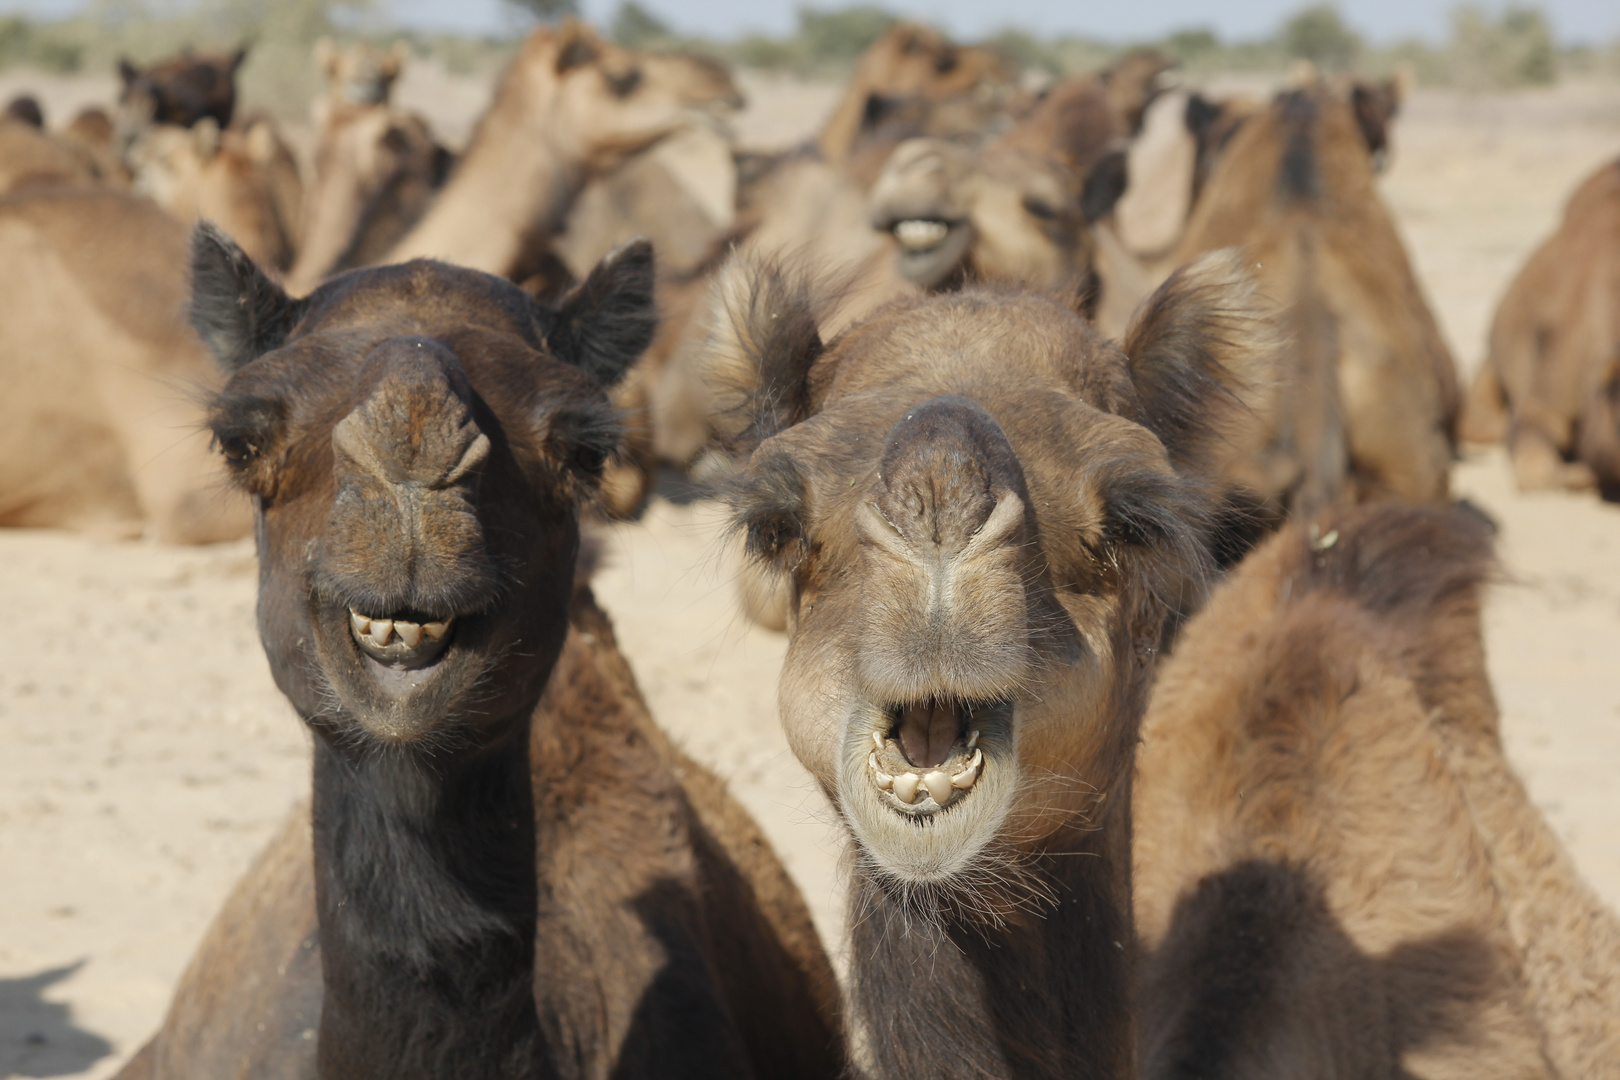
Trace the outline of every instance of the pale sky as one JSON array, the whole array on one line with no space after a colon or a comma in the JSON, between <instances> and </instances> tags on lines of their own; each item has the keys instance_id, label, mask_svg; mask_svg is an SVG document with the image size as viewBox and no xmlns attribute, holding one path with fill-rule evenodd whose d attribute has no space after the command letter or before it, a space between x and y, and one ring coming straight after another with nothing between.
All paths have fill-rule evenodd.
<instances>
[{"instance_id":1,"label":"pale sky","mask_svg":"<svg viewBox=\"0 0 1620 1080\"><path fill-rule=\"evenodd\" d=\"M1039 34L1077 33L1118 42L1156 38L1172 30L1198 26L1210 27L1227 40L1269 36L1286 16L1306 5L1302 0L959 0L882 0L880 6L939 24L961 38L975 38L1011 24ZM752 29L778 34L795 26L796 0L639 0L643 5L680 31L719 37L733 37ZM1338 4L1347 21L1368 39L1382 43L1411 35L1438 41L1445 37L1454 0L1351 0ZM1602 43L1620 37L1620 0L1541 0L1539 6L1548 14L1560 42ZM502 27L502 0L391 0L389 5L396 18L407 23L459 29ZM598 21L609 18L620 0L583 0L585 14ZM825 8L845 7L845 0L812 0L811 6ZM1495 13L1504 5L1498 0L1481 5Z\"/></svg>"},{"instance_id":2,"label":"pale sky","mask_svg":"<svg viewBox=\"0 0 1620 1080\"><path fill-rule=\"evenodd\" d=\"M879 0L883 7L942 25L959 38L971 39L1012 24L1040 35L1074 33L1120 42L1153 39L1178 28L1210 27L1228 41L1268 36L1287 15L1305 5L1306 0L975 0ZM793 28L798 0L641 0L642 4L680 31L728 39L753 30L777 34ZM1348 23L1378 44L1413 35L1436 42L1444 38L1454 0L1350 0L1338 4ZM516 26L502 0L376 0L397 22L424 28L498 33ZM1620 38L1620 0L1539 0L1562 43L1600 43ZM0 13L60 14L85 8L87 0L0 0ZM606 21L620 0L583 0L585 12L593 20ZM848 0L812 0L811 7L843 7ZM1493 12L1502 8L1502 0L1488 0L1482 5Z\"/></svg>"}]
</instances>

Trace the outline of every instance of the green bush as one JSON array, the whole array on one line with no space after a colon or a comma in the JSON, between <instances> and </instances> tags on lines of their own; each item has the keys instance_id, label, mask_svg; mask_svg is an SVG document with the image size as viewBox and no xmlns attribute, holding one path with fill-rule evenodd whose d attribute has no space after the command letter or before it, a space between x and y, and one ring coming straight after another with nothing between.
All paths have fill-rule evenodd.
<instances>
[{"instance_id":1,"label":"green bush","mask_svg":"<svg viewBox=\"0 0 1620 1080\"><path fill-rule=\"evenodd\" d=\"M824 10L808 7L798 8L798 34L805 58L815 63L848 63L853 61L882 35L896 19L882 8L862 5L835 10Z\"/></svg>"},{"instance_id":2,"label":"green bush","mask_svg":"<svg viewBox=\"0 0 1620 1080\"><path fill-rule=\"evenodd\" d=\"M1455 9L1452 18L1452 48L1457 84L1474 89L1492 89L1549 84L1556 80L1556 60L1550 27L1545 16L1538 9L1510 6L1495 20L1473 4Z\"/></svg>"},{"instance_id":3,"label":"green bush","mask_svg":"<svg viewBox=\"0 0 1620 1080\"><path fill-rule=\"evenodd\" d=\"M627 47L641 49L666 45L675 38L669 26L634 0L625 0L618 9L609 28L609 34L613 40Z\"/></svg>"},{"instance_id":4,"label":"green bush","mask_svg":"<svg viewBox=\"0 0 1620 1080\"><path fill-rule=\"evenodd\" d=\"M1319 4L1302 9L1284 23L1279 36L1279 43L1288 56L1308 61L1324 72L1336 73L1345 71L1354 65L1362 49L1361 38L1344 23L1336 7L1331 4Z\"/></svg>"}]
</instances>

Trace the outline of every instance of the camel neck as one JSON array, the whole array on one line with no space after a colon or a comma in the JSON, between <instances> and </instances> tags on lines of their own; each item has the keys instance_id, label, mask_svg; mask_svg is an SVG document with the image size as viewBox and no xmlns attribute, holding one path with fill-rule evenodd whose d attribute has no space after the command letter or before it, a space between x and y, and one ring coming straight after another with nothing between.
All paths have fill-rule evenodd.
<instances>
[{"instance_id":1,"label":"camel neck","mask_svg":"<svg viewBox=\"0 0 1620 1080\"><path fill-rule=\"evenodd\" d=\"M533 972L536 917L535 830L526 720L500 744L472 755L427 757L410 751L350 752L319 736L315 741L313 829L324 995L317 1047L318 1075L329 1078L542 1076L541 1038L534 1001Z\"/></svg>"},{"instance_id":2,"label":"camel neck","mask_svg":"<svg viewBox=\"0 0 1620 1080\"><path fill-rule=\"evenodd\" d=\"M867 1032L875 1080L891 1080L924 1075L942 1080L995 1077L1022 1080L1123 1080L1135 1070L1129 976L1134 934L1130 905L1129 779L1108 796L1114 807L1096 832L1072 831L1017 870L1023 882L1006 897L1029 901L999 923L953 906L926 916L859 871L852 883L852 1004L856 1024Z\"/></svg>"},{"instance_id":3,"label":"camel neck","mask_svg":"<svg viewBox=\"0 0 1620 1080\"><path fill-rule=\"evenodd\" d=\"M390 251L384 262L394 263L418 257L439 259L502 276L510 274L526 249L555 234L587 181L585 164L564 150L560 133L535 124L534 116L548 114L548 101L522 100L522 83L504 82L448 183L416 226Z\"/></svg>"}]
</instances>

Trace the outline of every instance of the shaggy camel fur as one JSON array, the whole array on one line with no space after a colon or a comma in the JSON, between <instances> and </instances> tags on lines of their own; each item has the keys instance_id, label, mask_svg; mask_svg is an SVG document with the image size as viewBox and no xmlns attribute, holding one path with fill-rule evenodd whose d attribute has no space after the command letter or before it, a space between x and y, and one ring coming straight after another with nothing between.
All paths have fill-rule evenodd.
<instances>
[{"instance_id":1,"label":"shaggy camel fur","mask_svg":"<svg viewBox=\"0 0 1620 1080\"><path fill-rule=\"evenodd\" d=\"M1145 305L1122 346L1104 340L1064 303L984 286L896 302L824 343L811 288L777 271L737 264L725 282L729 313L711 350L711 374L729 407L718 415L738 467L725 492L748 548L787 584L791 631L779 696L788 741L835 806L853 843L851 997L857 1039L875 1078L1130 1076L1130 788L1137 729L1173 598L1194 597L1205 574L1214 502L1199 467L1239 406L1240 371L1266 357L1269 337L1239 259L1216 255L1178 273Z\"/></svg>"},{"instance_id":2,"label":"shaggy camel fur","mask_svg":"<svg viewBox=\"0 0 1620 1080\"><path fill-rule=\"evenodd\" d=\"M189 128L168 124L148 125L125 151L136 191L146 194L186 226L205 219L219 226L261 264L284 271L292 262L302 184L294 161L269 120L255 119L242 130L221 130L211 118L204 118ZM277 188L290 182L294 190L284 194Z\"/></svg>"},{"instance_id":3,"label":"shaggy camel fur","mask_svg":"<svg viewBox=\"0 0 1620 1080\"><path fill-rule=\"evenodd\" d=\"M530 34L519 55L503 74L472 141L440 195L413 229L388 253L387 262L425 256L445 259L486 272L521 278L524 253L544 249L586 182L687 125L694 110L735 109L742 101L725 70L713 62L682 54L638 54L603 40L582 23L568 19L557 27L541 27Z\"/></svg>"},{"instance_id":4,"label":"shaggy camel fur","mask_svg":"<svg viewBox=\"0 0 1620 1080\"><path fill-rule=\"evenodd\" d=\"M651 250L644 243L615 253L554 311L490 275L425 261L341 275L302 301L291 300L217 230L200 229L194 244L193 322L230 376L209 420L237 484L255 496L261 569L260 631L276 682L315 734L311 870L297 820L237 894L190 971L167 1028L128 1069L128 1075L387 1077L836 1076L842 1064L832 980L801 903L752 824L713 779L685 762L652 727L605 619L575 580L579 508L618 437L606 392L645 346L653 326Z\"/></svg>"},{"instance_id":5,"label":"shaggy camel fur","mask_svg":"<svg viewBox=\"0 0 1620 1080\"><path fill-rule=\"evenodd\" d=\"M92 189L33 193L0 200L0 359L6 391L0 398L0 525L66 528L113 536L149 534L168 542L208 542L245 536L250 524L246 501L222 488L223 475L208 447L195 397L218 383L216 371L181 314L185 300L185 229L145 198Z\"/></svg>"},{"instance_id":6,"label":"shaggy camel fur","mask_svg":"<svg viewBox=\"0 0 1620 1080\"><path fill-rule=\"evenodd\" d=\"M1317 81L1284 94L1242 124L1214 168L1171 265L1214 249L1242 244L1257 267L1263 291L1284 307L1294 345L1275 402L1254 428L1252 444L1237 450L1230 472L1259 498L1270 517L1309 513L1343 499L1439 500L1446 496L1458 403L1455 367L1414 274L1390 215L1376 192L1368 142L1346 92Z\"/></svg>"},{"instance_id":7,"label":"shaggy camel fur","mask_svg":"<svg viewBox=\"0 0 1620 1080\"><path fill-rule=\"evenodd\" d=\"M1620 498L1620 160L1601 167L1572 194L1559 229L1530 256L1499 304L1491 328L1487 358L1471 388L1464 417L1463 438L1475 442L1508 441L1519 485L1525 489L1600 487L1606 498Z\"/></svg>"},{"instance_id":8,"label":"shaggy camel fur","mask_svg":"<svg viewBox=\"0 0 1620 1080\"><path fill-rule=\"evenodd\" d=\"M1136 916L1145 956L1138 992L1143 1077L1587 1077L1620 1075L1620 923L1585 885L1505 760L1482 648L1479 593L1492 565L1487 524L1464 510L1388 506L1344 511L1287 529L1253 554L1186 627L1158 679L1143 727L1134 798Z\"/></svg>"}]
</instances>

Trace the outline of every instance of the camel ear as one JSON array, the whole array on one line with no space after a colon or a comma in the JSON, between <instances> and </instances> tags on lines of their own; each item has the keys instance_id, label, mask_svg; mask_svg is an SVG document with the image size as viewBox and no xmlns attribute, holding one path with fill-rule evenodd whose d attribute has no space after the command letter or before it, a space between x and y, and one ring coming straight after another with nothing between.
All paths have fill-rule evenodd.
<instances>
[{"instance_id":1,"label":"camel ear","mask_svg":"<svg viewBox=\"0 0 1620 1080\"><path fill-rule=\"evenodd\" d=\"M227 66L227 70L233 77L245 60L249 50L249 44L244 44L236 49L230 56Z\"/></svg>"},{"instance_id":2,"label":"camel ear","mask_svg":"<svg viewBox=\"0 0 1620 1080\"><path fill-rule=\"evenodd\" d=\"M747 454L761 442L812 414L811 370L824 348L818 325L825 299L807 274L793 272L776 262L756 261L738 255L720 270L711 299L711 329L701 372L715 403L715 414L709 418L723 449Z\"/></svg>"},{"instance_id":3,"label":"camel ear","mask_svg":"<svg viewBox=\"0 0 1620 1080\"><path fill-rule=\"evenodd\" d=\"M1128 164L1126 150L1115 148L1107 152L1092 165L1084 179L1079 207L1087 224L1094 224L1106 217L1112 212L1125 191L1128 183Z\"/></svg>"},{"instance_id":4,"label":"camel ear","mask_svg":"<svg viewBox=\"0 0 1620 1080\"><path fill-rule=\"evenodd\" d=\"M126 58L121 56L117 62L117 71L123 84L126 89L134 83L140 76L139 70Z\"/></svg>"},{"instance_id":5,"label":"camel ear","mask_svg":"<svg viewBox=\"0 0 1620 1080\"><path fill-rule=\"evenodd\" d=\"M587 25L577 19L569 18L563 22L557 33L558 49L555 71L560 75L578 67L584 66L595 60L600 50L598 41Z\"/></svg>"},{"instance_id":6,"label":"camel ear","mask_svg":"<svg viewBox=\"0 0 1620 1080\"><path fill-rule=\"evenodd\" d=\"M192 326L227 376L233 375L252 360L283 345L306 309L306 301L293 301L282 288L266 275L226 233L208 221L200 221L193 231L191 249L192 292L187 312Z\"/></svg>"},{"instance_id":7,"label":"camel ear","mask_svg":"<svg viewBox=\"0 0 1620 1080\"><path fill-rule=\"evenodd\" d=\"M1261 298L1245 257L1236 249L1220 249L1178 270L1139 307L1123 340L1129 373L1139 399L1139 421L1159 437L1178 473L1205 471L1226 431L1245 420L1254 403L1266 398L1276 381L1281 344L1274 309Z\"/></svg>"},{"instance_id":8,"label":"camel ear","mask_svg":"<svg viewBox=\"0 0 1620 1080\"><path fill-rule=\"evenodd\" d=\"M654 252L651 242L639 238L617 248L604 257L585 280L565 296L546 336L555 357L579 367L607 388L615 385L638 359L652 341L657 325Z\"/></svg>"}]
</instances>

